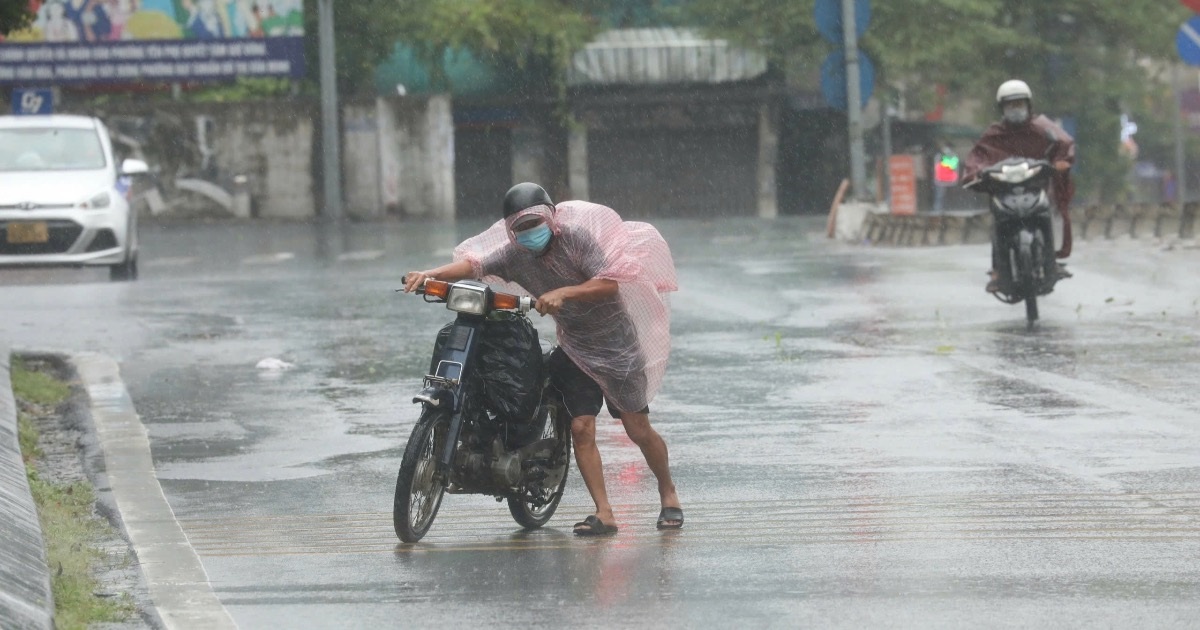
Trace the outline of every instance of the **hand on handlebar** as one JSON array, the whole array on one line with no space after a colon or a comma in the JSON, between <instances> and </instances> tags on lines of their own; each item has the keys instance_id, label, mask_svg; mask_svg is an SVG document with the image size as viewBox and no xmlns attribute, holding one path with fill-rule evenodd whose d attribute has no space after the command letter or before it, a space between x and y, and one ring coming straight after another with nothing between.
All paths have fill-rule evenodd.
<instances>
[{"instance_id":1,"label":"hand on handlebar","mask_svg":"<svg viewBox=\"0 0 1200 630\"><path fill-rule=\"evenodd\" d=\"M1054 163L1054 167L1057 172L1062 173L1067 172L1071 167L1071 163L1064 160L1061 160Z\"/></svg>"},{"instance_id":2,"label":"hand on handlebar","mask_svg":"<svg viewBox=\"0 0 1200 630\"><path fill-rule=\"evenodd\" d=\"M404 289L405 293L410 293L421 287L430 276L424 272L416 271L414 272L410 272L403 277Z\"/></svg>"},{"instance_id":3,"label":"hand on handlebar","mask_svg":"<svg viewBox=\"0 0 1200 630\"><path fill-rule=\"evenodd\" d=\"M534 304L534 309L543 316L548 315L553 315L559 312L563 304L563 295L561 289L557 289L546 293L539 297Z\"/></svg>"}]
</instances>

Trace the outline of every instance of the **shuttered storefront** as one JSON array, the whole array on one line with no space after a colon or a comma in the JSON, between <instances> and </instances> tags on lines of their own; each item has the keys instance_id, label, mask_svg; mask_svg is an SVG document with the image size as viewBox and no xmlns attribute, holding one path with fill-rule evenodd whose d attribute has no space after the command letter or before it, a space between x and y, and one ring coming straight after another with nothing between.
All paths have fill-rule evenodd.
<instances>
[{"instance_id":1,"label":"shuttered storefront","mask_svg":"<svg viewBox=\"0 0 1200 630\"><path fill-rule=\"evenodd\" d=\"M614 208L625 218L676 217L754 216L756 212L757 129L753 127L707 129L623 129L590 131L588 135L588 174L591 200Z\"/></svg>"},{"instance_id":2,"label":"shuttered storefront","mask_svg":"<svg viewBox=\"0 0 1200 630\"><path fill-rule=\"evenodd\" d=\"M579 92L574 104L577 118L587 129L588 192L591 200L614 207L625 217L678 217L753 216L757 214L758 120L764 97L760 89L768 63L763 55L689 29L667 28L636 28L607 31L572 56L567 82Z\"/></svg>"},{"instance_id":3,"label":"shuttered storefront","mask_svg":"<svg viewBox=\"0 0 1200 630\"><path fill-rule=\"evenodd\" d=\"M455 129L455 170L456 216L460 219L499 219L502 200L505 193L512 184L511 129L501 126L461 126Z\"/></svg>"}]
</instances>

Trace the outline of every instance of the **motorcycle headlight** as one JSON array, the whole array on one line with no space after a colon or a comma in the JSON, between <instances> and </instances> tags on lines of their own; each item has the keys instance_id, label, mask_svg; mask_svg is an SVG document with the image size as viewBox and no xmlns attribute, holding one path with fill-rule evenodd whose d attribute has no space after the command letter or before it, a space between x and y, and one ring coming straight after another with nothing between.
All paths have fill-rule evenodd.
<instances>
[{"instance_id":1,"label":"motorcycle headlight","mask_svg":"<svg viewBox=\"0 0 1200 630\"><path fill-rule=\"evenodd\" d=\"M111 203L111 195L107 192L102 192L79 204L81 208L90 209L96 209L107 208Z\"/></svg>"},{"instance_id":2,"label":"motorcycle headlight","mask_svg":"<svg viewBox=\"0 0 1200 630\"><path fill-rule=\"evenodd\" d=\"M1040 172L1043 167L1039 166L1031 168L1024 164L1002 167L1001 172L994 174L995 179L1009 183L1021 183L1031 178Z\"/></svg>"},{"instance_id":3,"label":"motorcycle headlight","mask_svg":"<svg viewBox=\"0 0 1200 630\"><path fill-rule=\"evenodd\" d=\"M481 287L458 285L453 285L450 289L447 299L447 308L459 312L478 315L482 315L486 312L487 300L486 289Z\"/></svg>"}]
</instances>

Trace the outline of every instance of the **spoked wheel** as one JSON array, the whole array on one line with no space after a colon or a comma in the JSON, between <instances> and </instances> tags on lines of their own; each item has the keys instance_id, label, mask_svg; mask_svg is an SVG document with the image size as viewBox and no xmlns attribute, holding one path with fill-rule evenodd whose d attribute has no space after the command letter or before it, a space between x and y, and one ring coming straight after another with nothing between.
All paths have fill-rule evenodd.
<instances>
[{"instance_id":1,"label":"spoked wheel","mask_svg":"<svg viewBox=\"0 0 1200 630\"><path fill-rule=\"evenodd\" d=\"M510 512L517 523L527 530L540 528L551 519L559 504L566 482L570 465L571 436L570 421L565 412L555 410L547 416L542 434L539 439L557 439L557 446L549 459L551 466L547 470L547 477L522 487L522 496L510 496L507 500Z\"/></svg>"},{"instance_id":2,"label":"spoked wheel","mask_svg":"<svg viewBox=\"0 0 1200 630\"><path fill-rule=\"evenodd\" d=\"M398 474L394 500L393 522L396 533L402 542L415 543L427 533L438 511L445 489L445 484L434 479L437 463L437 447L446 431L448 417L445 412L426 409L420 417L409 439Z\"/></svg>"}]
</instances>

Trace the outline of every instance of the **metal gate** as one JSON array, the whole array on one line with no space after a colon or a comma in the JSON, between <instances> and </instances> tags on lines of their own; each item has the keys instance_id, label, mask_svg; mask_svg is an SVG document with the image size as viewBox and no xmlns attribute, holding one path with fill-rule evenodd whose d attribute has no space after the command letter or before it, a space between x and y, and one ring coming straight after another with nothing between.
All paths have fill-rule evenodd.
<instances>
[{"instance_id":1,"label":"metal gate","mask_svg":"<svg viewBox=\"0 0 1200 630\"><path fill-rule=\"evenodd\" d=\"M455 131L455 164L456 216L460 219L498 219L504 194L512 184L511 128L498 126L482 127L458 127Z\"/></svg>"},{"instance_id":2,"label":"metal gate","mask_svg":"<svg viewBox=\"0 0 1200 630\"><path fill-rule=\"evenodd\" d=\"M757 158L757 130L753 127L722 127L724 128L591 130L588 137L589 200L614 208L624 218L756 216Z\"/></svg>"}]
</instances>

